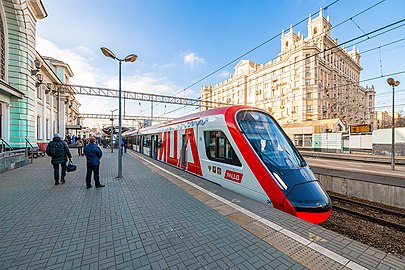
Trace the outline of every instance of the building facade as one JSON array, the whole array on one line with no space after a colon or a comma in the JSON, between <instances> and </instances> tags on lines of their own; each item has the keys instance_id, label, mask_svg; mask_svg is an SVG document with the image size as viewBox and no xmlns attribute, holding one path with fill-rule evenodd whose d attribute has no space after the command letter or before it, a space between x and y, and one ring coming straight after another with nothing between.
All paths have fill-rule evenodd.
<instances>
[{"instance_id":1,"label":"building facade","mask_svg":"<svg viewBox=\"0 0 405 270\"><path fill-rule=\"evenodd\" d=\"M201 90L201 95L204 110L217 106L209 102L218 102L232 104L243 104L257 107L267 110L281 123L286 123L339 118L345 126L360 124L370 124L374 116L375 92L373 87L363 87L359 85L360 71L360 53L354 48L350 51L338 45L337 39L332 39L330 33L331 25L328 18L324 18L321 9L319 17L315 18L309 17L307 27L307 37L300 33L294 33L293 28L286 34L282 31L281 38L281 50L277 58L264 64L258 64L248 60L241 60L235 67L235 72L230 78L216 85L204 85Z\"/></svg>"},{"instance_id":2,"label":"building facade","mask_svg":"<svg viewBox=\"0 0 405 270\"><path fill-rule=\"evenodd\" d=\"M34 69L35 51L36 21L45 18L47 14L40 0L23 1L11 0L1 0L0 5L0 78L2 87L0 91L1 125L1 138L9 143L12 147L21 148L25 146L25 138L31 141L35 141L35 134L36 112L35 108L36 100L36 94L35 79L31 74L31 70Z\"/></svg>"},{"instance_id":3,"label":"building facade","mask_svg":"<svg viewBox=\"0 0 405 270\"><path fill-rule=\"evenodd\" d=\"M61 87L60 84L69 84L69 78L73 76L73 72L67 64L52 58L40 56L35 49L36 25L37 21L46 18L47 14L41 0L1 0L0 5L0 138L6 142L13 148L24 148L26 144L26 138L34 147L37 142L47 142L52 138L53 134L57 132L64 136L69 125L77 124L79 117L79 102L75 99L73 90L68 87Z\"/></svg>"},{"instance_id":4,"label":"building facade","mask_svg":"<svg viewBox=\"0 0 405 270\"><path fill-rule=\"evenodd\" d=\"M79 110L80 104L76 99L74 93L70 87L59 87L63 84L69 84L69 78L74 75L68 64L50 57L42 57L38 52L36 55L36 61L40 67L34 71L36 78L36 88L37 92L36 101L36 128L35 137L37 142L47 142L52 138L54 133L59 133L63 137L70 127L80 125Z\"/></svg>"},{"instance_id":5,"label":"building facade","mask_svg":"<svg viewBox=\"0 0 405 270\"><path fill-rule=\"evenodd\" d=\"M392 126L392 113L388 113L387 111L380 111L376 113L378 114L377 115L378 129L382 129L391 128ZM395 112L394 115L394 126L396 127L400 127L404 126L403 123L403 118L399 113Z\"/></svg>"}]
</instances>

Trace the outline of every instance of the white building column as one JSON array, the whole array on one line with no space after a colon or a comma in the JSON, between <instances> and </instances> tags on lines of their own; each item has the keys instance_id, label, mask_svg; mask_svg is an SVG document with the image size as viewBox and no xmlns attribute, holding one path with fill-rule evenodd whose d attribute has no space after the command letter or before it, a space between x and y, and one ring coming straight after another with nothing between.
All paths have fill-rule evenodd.
<instances>
[{"instance_id":1,"label":"white building column","mask_svg":"<svg viewBox=\"0 0 405 270\"><path fill-rule=\"evenodd\" d=\"M63 139L65 136L66 125L65 110L65 101L66 97L64 92L60 92L59 97L58 115L59 121L58 132Z\"/></svg>"}]
</instances>

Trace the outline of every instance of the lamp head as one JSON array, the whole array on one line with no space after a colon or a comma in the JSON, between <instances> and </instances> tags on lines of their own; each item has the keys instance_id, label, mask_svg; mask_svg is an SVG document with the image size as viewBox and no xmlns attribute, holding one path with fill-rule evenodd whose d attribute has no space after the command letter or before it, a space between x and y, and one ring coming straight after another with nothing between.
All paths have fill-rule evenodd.
<instances>
[{"instance_id":1,"label":"lamp head","mask_svg":"<svg viewBox=\"0 0 405 270\"><path fill-rule=\"evenodd\" d=\"M399 81L395 81L394 86L398 86L400 83Z\"/></svg>"},{"instance_id":2,"label":"lamp head","mask_svg":"<svg viewBox=\"0 0 405 270\"><path fill-rule=\"evenodd\" d=\"M40 61L37 59L36 60L35 58L34 63L36 69L40 69L41 65L42 65Z\"/></svg>"},{"instance_id":3,"label":"lamp head","mask_svg":"<svg viewBox=\"0 0 405 270\"><path fill-rule=\"evenodd\" d=\"M102 47L100 48L103 54L107 57L114 58L112 59L117 59L116 55L110 50L109 49L105 47Z\"/></svg>"},{"instance_id":4,"label":"lamp head","mask_svg":"<svg viewBox=\"0 0 405 270\"><path fill-rule=\"evenodd\" d=\"M392 86L394 86L395 80L392 78L388 78L387 81L388 84Z\"/></svg>"},{"instance_id":5,"label":"lamp head","mask_svg":"<svg viewBox=\"0 0 405 270\"><path fill-rule=\"evenodd\" d=\"M126 62L134 62L136 61L138 56L134 54L129 54L131 55L126 56L124 60Z\"/></svg>"}]
</instances>

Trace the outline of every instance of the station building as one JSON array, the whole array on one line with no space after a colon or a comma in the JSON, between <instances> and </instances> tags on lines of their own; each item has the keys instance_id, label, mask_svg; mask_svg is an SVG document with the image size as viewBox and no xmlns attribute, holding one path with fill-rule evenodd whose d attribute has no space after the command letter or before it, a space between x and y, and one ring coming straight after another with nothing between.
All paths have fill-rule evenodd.
<instances>
[{"instance_id":1,"label":"station building","mask_svg":"<svg viewBox=\"0 0 405 270\"><path fill-rule=\"evenodd\" d=\"M228 80L223 81L215 85L204 85L201 89L201 97L204 110L218 106L209 102L249 105L267 110L278 121L282 124L330 119L339 119L347 129L349 125L366 124L372 124L376 123L375 104L375 92L374 87L361 87L359 81L361 68L359 51L354 47L349 51L344 47L340 47L337 39L333 39L330 32L331 26L329 18L324 18L321 9L317 18L309 17L307 27L307 38L299 32L295 34L292 25L288 33L281 32L281 51L276 59L263 64L255 63L249 60L242 60L235 66L235 70Z\"/></svg>"},{"instance_id":2,"label":"station building","mask_svg":"<svg viewBox=\"0 0 405 270\"><path fill-rule=\"evenodd\" d=\"M68 84L73 73L67 64L52 58L40 56L35 49L36 41L36 25L38 21L47 17L47 13L41 0L1 0L0 5L0 133L1 143L7 143L13 148L24 148L26 144L26 138L34 147L39 142L44 142L49 140L55 132L65 135L66 129L71 124L76 124L78 117L78 109L80 105L75 98L73 92L66 87L55 87L55 85Z\"/></svg>"}]
</instances>

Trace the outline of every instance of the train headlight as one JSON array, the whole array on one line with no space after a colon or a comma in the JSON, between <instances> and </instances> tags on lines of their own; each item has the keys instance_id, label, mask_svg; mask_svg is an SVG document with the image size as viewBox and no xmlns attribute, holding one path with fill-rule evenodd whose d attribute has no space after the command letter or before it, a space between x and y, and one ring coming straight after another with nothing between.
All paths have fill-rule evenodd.
<instances>
[{"instance_id":1,"label":"train headlight","mask_svg":"<svg viewBox=\"0 0 405 270\"><path fill-rule=\"evenodd\" d=\"M280 176L276 173L274 172L273 174L278 182L282 187L284 190L287 190L287 186Z\"/></svg>"}]
</instances>

